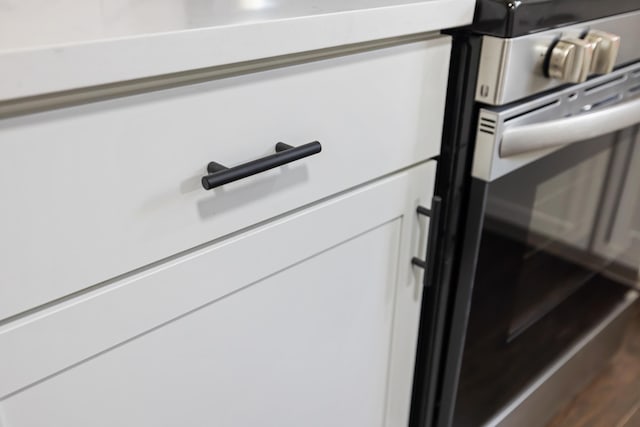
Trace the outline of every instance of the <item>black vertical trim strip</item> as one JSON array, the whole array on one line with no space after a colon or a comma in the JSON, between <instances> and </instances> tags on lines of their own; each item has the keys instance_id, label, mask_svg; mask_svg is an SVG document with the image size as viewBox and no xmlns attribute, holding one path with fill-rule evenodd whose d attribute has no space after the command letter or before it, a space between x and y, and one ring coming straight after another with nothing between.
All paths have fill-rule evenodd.
<instances>
[{"instance_id":1,"label":"black vertical trim strip","mask_svg":"<svg viewBox=\"0 0 640 427\"><path fill-rule=\"evenodd\" d=\"M455 265L460 246L458 242L466 208L471 154L470 147L475 127L475 109L474 104L475 86L480 52L481 38L462 32L453 32L452 37L452 51L443 129L443 139L436 177L435 194L443 199L442 216L437 232L439 238L433 254L437 256L432 285L424 290L420 323L410 420L410 427L431 427L437 414L442 377L441 366L442 349L447 347L447 327L449 283L454 283L457 269Z\"/></svg>"},{"instance_id":2,"label":"black vertical trim strip","mask_svg":"<svg viewBox=\"0 0 640 427\"><path fill-rule=\"evenodd\" d=\"M480 246L489 183L476 179L472 179L465 229L465 235L462 245L461 258L456 286L452 296L452 305L450 325L447 329L449 338L443 352L446 356L441 386L440 403L440 411L433 425L439 427L452 427L455 410L457 392L472 296L475 274Z\"/></svg>"}]
</instances>

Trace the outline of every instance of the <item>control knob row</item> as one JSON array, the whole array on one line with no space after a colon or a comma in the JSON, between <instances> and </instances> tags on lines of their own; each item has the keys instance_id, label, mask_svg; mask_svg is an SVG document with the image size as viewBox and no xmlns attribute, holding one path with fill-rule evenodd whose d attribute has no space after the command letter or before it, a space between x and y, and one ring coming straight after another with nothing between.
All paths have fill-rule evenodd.
<instances>
[{"instance_id":1,"label":"control knob row","mask_svg":"<svg viewBox=\"0 0 640 427\"><path fill-rule=\"evenodd\" d=\"M591 30L582 38L564 38L555 43L548 54L547 69L547 76L569 83L580 83L585 81L590 74L606 74L612 71L616 61L620 43L620 37L603 31Z\"/></svg>"}]
</instances>

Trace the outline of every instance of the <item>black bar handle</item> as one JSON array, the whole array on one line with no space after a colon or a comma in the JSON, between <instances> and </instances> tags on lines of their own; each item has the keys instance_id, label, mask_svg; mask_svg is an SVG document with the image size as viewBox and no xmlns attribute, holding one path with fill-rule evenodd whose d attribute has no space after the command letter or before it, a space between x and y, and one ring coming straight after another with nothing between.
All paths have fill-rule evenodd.
<instances>
[{"instance_id":1,"label":"black bar handle","mask_svg":"<svg viewBox=\"0 0 640 427\"><path fill-rule=\"evenodd\" d=\"M205 190L209 190L265 171L275 168L300 159L319 153L322 148L320 142L314 141L297 147L293 147L282 142L278 142L275 147L276 153L265 157L229 168L221 165L215 162L210 162L207 167L208 174L202 178L202 185Z\"/></svg>"},{"instance_id":2,"label":"black bar handle","mask_svg":"<svg viewBox=\"0 0 640 427\"><path fill-rule=\"evenodd\" d=\"M442 199L439 195L432 198L431 209L430 209L418 205L417 214L426 216L430 218L429 230L426 254L426 262L416 257L412 258L412 264L425 270L425 273L423 277L423 286L427 287L431 285L435 279L435 253L434 253L439 226L442 203Z\"/></svg>"}]
</instances>

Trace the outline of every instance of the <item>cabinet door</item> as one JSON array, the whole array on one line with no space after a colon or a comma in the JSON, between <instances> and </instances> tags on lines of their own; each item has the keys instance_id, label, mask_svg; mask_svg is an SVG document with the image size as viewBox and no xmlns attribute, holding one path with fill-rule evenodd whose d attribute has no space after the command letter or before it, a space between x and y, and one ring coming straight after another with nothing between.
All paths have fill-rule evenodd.
<instances>
[{"instance_id":1,"label":"cabinet door","mask_svg":"<svg viewBox=\"0 0 640 427\"><path fill-rule=\"evenodd\" d=\"M421 295L422 271L411 266L411 256L422 256L428 223L415 214L416 205L429 201L435 162L428 162L217 244L199 250L125 280L0 327L0 353L5 360L0 370L0 419L3 427L63 426L67 427L136 426L297 427L301 426L396 427L407 424Z\"/></svg>"}]
</instances>

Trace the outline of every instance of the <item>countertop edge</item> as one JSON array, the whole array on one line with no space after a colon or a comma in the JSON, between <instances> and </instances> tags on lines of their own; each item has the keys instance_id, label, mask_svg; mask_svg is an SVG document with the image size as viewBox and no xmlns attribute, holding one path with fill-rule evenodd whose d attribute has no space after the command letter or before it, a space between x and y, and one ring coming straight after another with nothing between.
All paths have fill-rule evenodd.
<instances>
[{"instance_id":1,"label":"countertop edge","mask_svg":"<svg viewBox=\"0 0 640 427\"><path fill-rule=\"evenodd\" d=\"M433 31L469 24L472 20L475 2L471 0L435 0L389 7L355 10L323 15L299 17L237 25L213 27L71 44L63 46L46 46L22 50L0 52L0 65L5 77L0 82L0 102L95 86L274 57L284 55Z\"/></svg>"}]
</instances>

